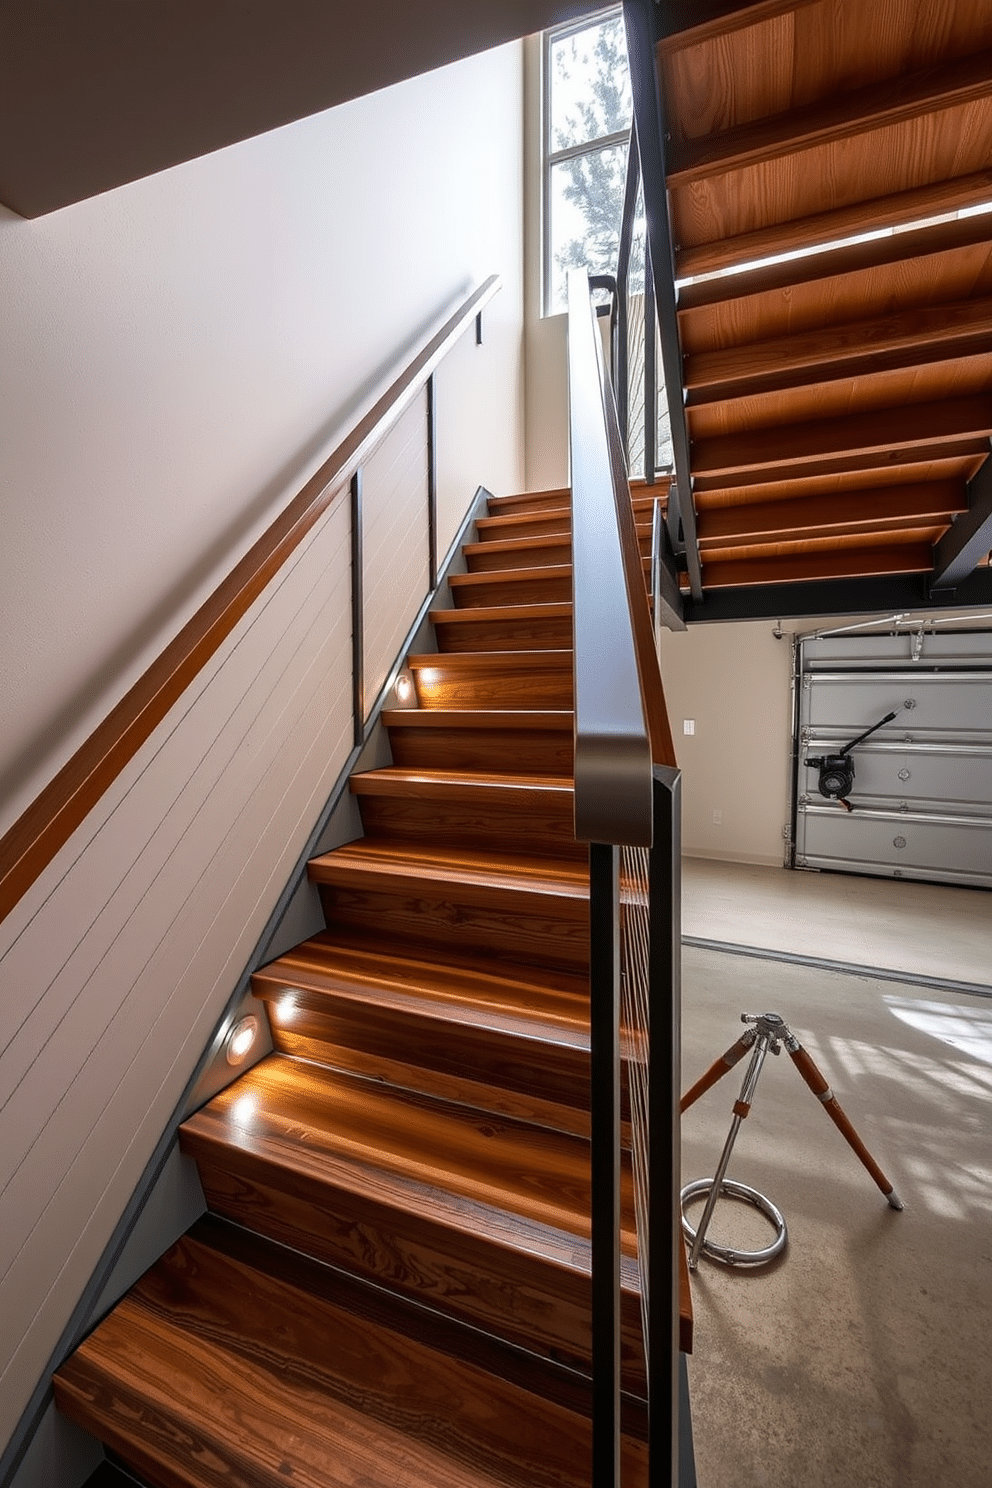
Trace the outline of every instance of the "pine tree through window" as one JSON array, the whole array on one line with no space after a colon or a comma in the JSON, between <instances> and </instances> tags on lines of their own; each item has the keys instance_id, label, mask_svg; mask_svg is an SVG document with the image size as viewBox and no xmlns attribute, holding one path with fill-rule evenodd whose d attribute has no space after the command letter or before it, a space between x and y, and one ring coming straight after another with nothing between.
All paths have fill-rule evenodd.
<instances>
[{"instance_id":1,"label":"pine tree through window","mask_svg":"<svg viewBox=\"0 0 992 1488\"><path fill-rule=\"evenodd\" d=\"M554 314L564 310L567 272L571 267L586 267L593 273L615 273L632 115L631 93L622 12L616 8L545 33L545 313Z\"/></svg>"}]
</instances>

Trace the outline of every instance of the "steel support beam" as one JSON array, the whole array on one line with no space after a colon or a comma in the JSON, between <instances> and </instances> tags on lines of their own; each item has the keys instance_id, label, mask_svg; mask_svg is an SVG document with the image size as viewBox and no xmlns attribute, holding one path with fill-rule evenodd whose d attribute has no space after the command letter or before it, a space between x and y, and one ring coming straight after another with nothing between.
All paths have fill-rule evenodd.
<instances>
[{"instance_id":1,"label":"steel support beam","mask_svg":"<svg viewBox=\"0 0 992 1488\"><path fill-rule=\"evenodd\" d=\"M674 278L674 257L668 208L664 146L664 123L655 59L655 7L650 0L623 0L634 105L634 120L642 175L647 226L667 396L670 413L676 477L691 594L697 602L702 600L702 575L695 530L688 429L684 397Z\"/></svg>"},{"instance_id":2,"label":"steel support beam","mask_svg":"<svg viewBox=\"0 0 992 1488\"><path fill-rule=\"evenodd\" d=\"M932 590L956 589L976 568L981 559L992 550L992 458L985 461L967 488L968 510L955 518L954 522L935 547L934 567L930 582Z\"/></svg>"},{"instance_id":3,"label":"steel support beam","mask_svg":"<svg viewBox=\"0 0 992 1488\"><path fill-rule=\"evenodd\" d=\"M689 625L706 622L864 614L883 614L924 609L934 610L992 605L992 570L984 569L971 575L954 590L933 591L927 573L708 589L703 603L697 603L684 595L684 618Z\"/></svg>"}]
</instances>

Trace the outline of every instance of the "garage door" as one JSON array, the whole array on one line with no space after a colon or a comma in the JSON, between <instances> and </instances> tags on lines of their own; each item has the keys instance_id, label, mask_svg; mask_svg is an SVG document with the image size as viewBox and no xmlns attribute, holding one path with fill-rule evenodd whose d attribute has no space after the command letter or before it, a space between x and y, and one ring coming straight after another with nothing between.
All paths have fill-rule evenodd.
<instances>
[{"instance_id":1,"label":"garage door","mask_svg":"<svg viewBox=\"0 0 992 1488\"><path fill-rule=\"evenodd\" d=\"M796 734L794 742L794 867L837 870L992 887L992 632L920 632L877 635L851 634L800 639L797 649ZM852 740L890 714L894 715L861 743L847 749ZM845 778L846 764L853 765L853 785Z\"/></svg>"}]
</instances>

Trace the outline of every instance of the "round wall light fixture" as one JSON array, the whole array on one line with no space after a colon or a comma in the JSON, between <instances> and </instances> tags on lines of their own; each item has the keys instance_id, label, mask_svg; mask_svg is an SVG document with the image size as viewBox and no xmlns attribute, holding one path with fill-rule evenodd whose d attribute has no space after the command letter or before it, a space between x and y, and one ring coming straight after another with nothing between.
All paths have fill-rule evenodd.
<instances>
[{"instance_id":1,"label":"round wall light fixture","mask_svg":"<svg viewBox=\"0 0 992 1488\"><path fill-rule=\"evenodd\" d=\"M231 1029L226 1040L226 1060L231 1065L236 1066L244 1062L255 1043L260 1025L256 1016L248 1015L238 1020Z\"/></svg>"}]
</instances>

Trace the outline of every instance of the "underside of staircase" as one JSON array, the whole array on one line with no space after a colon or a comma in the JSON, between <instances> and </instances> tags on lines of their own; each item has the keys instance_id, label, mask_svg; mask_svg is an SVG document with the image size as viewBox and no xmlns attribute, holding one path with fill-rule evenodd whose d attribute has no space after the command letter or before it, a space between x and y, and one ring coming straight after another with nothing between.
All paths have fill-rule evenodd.
<instances>
[{"instance_id":1,"label":"underside of staircase","mask_svg":"<svg viewBox=\"0 0 992 1488\"><path fill-rule=\"evenodd\" d=\"M312 861L308 871L322 898L327 929L256 973L253 990L268 1014L276 1049L182 1125L180 1147L197 1161L210 1212L142 1278L57 1373L56 1404L156 1488L271 1488L289 1482L313 1488L459 1488L463 1485L587 1485L590 1465L589 902L587 847L574 839L570 511L568 491L496 498L465 551L468 573L450 578L453 608L431 613L438 651L407 658L417 704L385 711L393 765L351 777L366 835ZM625 1486L647 1482L645 1378L630 1171L623 1188L622 1328ZM691 1343L687 1296L683 1303L682 1346Z\"/></svg>"}]
</instances>

